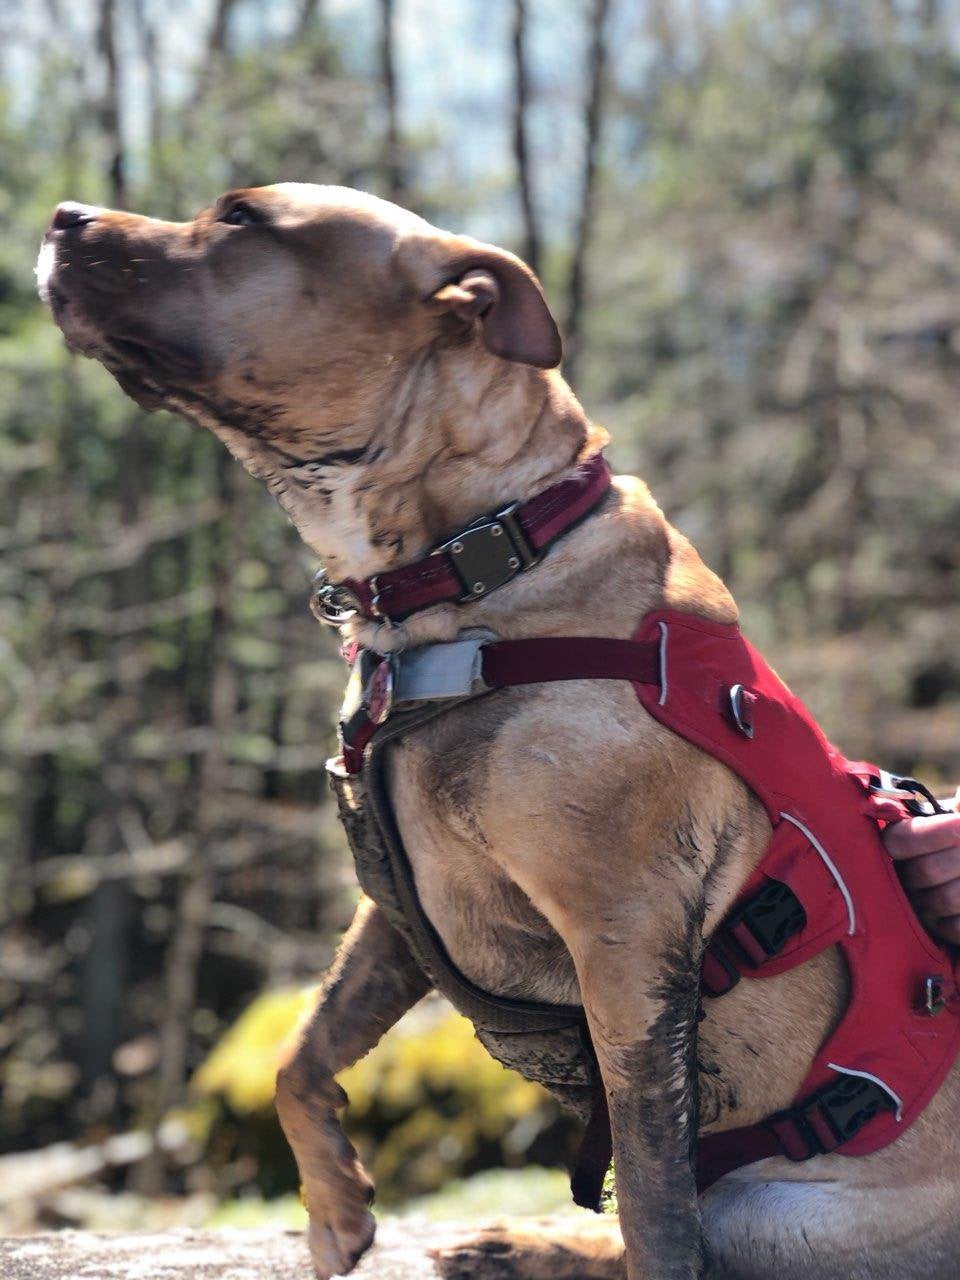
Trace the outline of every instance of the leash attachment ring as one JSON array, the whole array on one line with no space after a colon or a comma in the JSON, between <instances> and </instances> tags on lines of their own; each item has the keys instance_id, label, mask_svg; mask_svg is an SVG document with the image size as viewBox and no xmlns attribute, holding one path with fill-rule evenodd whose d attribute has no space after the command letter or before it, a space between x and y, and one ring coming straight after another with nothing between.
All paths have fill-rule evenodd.
<instances>
[{"instance_id":1,"label":"leash attachment ring","mask_svg":"<svg viewBox=\"0 0 960 1280\"><path fill-rule=\"evenodd\" d=\"M911 816L928 816L948 812L935 797L927 786L915 778L893 774L878 768L875 778L871 779L870 787L872 794L880 798L893 800L901 804Z\"/></svg>"},{"instance_id":2,"label":"leash attachment ring","mask_svg":"<svg viewBox=\"0 0 960 1280\"><path fill-rule=\"evenodd\" d=\"M314 576L309 601L310 609L316 619L326 626L339 627L354 618L361 611L362 603L357 595L346 585L332 582L326 569L321 567Z\"/></svg>"},{"instance_id":3,"label":"leash attachment ring","mask_svg":"<svg viewBox=\"0 0 960 1280\"><path fill-rule=\"evenodd\" d=\"M736 683L729 687L729 715L735 727L746 739L753 739L755 731L753 719L753 708L757 701L757 695L740 683Z\"/></svg>"}]
</instances>

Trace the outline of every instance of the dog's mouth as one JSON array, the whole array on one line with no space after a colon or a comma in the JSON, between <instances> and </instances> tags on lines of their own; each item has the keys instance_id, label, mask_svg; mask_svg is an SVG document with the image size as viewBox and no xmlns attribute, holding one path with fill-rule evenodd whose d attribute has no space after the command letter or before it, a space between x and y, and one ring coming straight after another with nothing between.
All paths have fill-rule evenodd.
<instances>
[{"instance_id":1,"label":"dog's mouth","mask_svg":"<svg viewBox=\"0 0 960 1280\"><path fill-rule=\"evenodd\" d=\"M96 298L91 306L74 287L67 291L52 256L46 263L43 249L37 270L40 296L49 308L70 349L101 362L116 379L124 391L145 409L161 408L177 387L196 383L204 375L204 361L197 351L183 343L162 337L146 328L142 322L104 317L102 301Z\"/></svg>"},{"instance_id":2,"label":"dog's mouth","mask_svg":"<svg viewBox=\"0 0 960 1280\"><path fill-rule=\"evenodd\" d=\"M203 373L203 363L193 351L178 344L161 340L138 330L113 332L108 330L103 333L99 350L93 354L110 372L124 391L143 408L151 410L168 406L172 396L185 387L195 385Z\"/></svg>"},{"instance_id":3,"label":"dog's mouth","mask_svg":"<svg viewBox=\"0 0 960 1280\"><path fill-rule=\"evenodd\" d=\"M204 362L199 351L178 337L172 338L156 333L153 325L129 314L131 302L123 290L116 288L115 275L96 276L88 282L80 269L47 237L41 247L36 269L38 290L70 348L101 361L113 372L120 370L156 381L195 380L204 374Z\"/></svg>"},{"instance_id":4,"label":"dog's mouth","mask_svg":"<svg viewBox=\"0 0 960 1280\"><path fill-rule=\"evenodd\" d=\"M195 350L180 343L160 338L139 328L126 327L114 332L107 330L104 334L104 344L108 354L116 358L124 367L165 381L190 382L202 376L204 366L202 360Z\"/></svg>"}]
</instances>

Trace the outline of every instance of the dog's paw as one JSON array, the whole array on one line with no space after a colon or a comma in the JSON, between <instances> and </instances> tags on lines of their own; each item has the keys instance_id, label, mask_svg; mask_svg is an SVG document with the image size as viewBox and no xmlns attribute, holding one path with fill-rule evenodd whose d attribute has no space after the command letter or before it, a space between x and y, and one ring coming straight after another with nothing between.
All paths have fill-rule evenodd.
<instances>
[{"instance_id":1,"label":"dog's paw","mask_svg":"<svg viewBox=\"0 0 960 1280\"><path fill-rule=\"evenodd\" d=\"M308 1233L309 1250L317 1280L329 1280L333 1277L348 1275L373 1243L376 1227L374 1216L366 1209L358 1209L349 1213L311 1216Z\"/></svg>"}]
</instances>

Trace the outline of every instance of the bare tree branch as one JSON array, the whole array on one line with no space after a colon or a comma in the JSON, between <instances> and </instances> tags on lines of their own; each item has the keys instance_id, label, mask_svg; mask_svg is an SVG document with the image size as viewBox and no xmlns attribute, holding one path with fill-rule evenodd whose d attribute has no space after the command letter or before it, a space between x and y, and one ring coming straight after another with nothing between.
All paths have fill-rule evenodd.
<instances>
[{"instance_id":1,"label":"bare tree branch","mask_svg":"<svg viewBox=\"0 0 960 1280\"><path fill-rule=\"evenodd\" d=\"M207 57L208 63L222 58L228 50L230 24L232 15L236 5L236 0L216 0L216 6L213 20L207 37Z\"/></svg>"},{"instance_id":2,"label":"bare tree branch","mask_svg":"<svg viewBox=\"0 0 960 1280\"><path fill-rule=\"evenodd\" d=\"M322 0L299 0L298 10L293 32L293 41L300 41L309 35L319 24L322 14Z\"/></svg>"},{"instance_id":3,"label":"bare tree branch","mask_svg":"<svg viewBox=\"0 0 960 1280\"><path fill-rule=\"evenodd\" d=\"M114 208L127 208L126 166L120 124L120 79L116 33L116 9L115 0L100 0L98 14L97 47L105 68L105 87L100 108L100 118L102 133L109 149L108 172L110 187L110 200Z\"/></svg>"},{"instance_id":4,"label":"bare tree branch","mask_svg":"<svg viewBox=\"0 0 960 1280\"><path fill-rule=\"evenodd\" d=\"M380 0L380 70L386 120L382 165L388 194L395 199L401 196L405 187L405 182L400 145L398 115L398 95L395 48L395 0Z\"/></svg>"},{"instance_id":5,"label":"bare tree branch","mask_svg":"<svg viewBox=\"0 0 960 1280\"><path fill-rule=\"evenodd\" d=\"M539 273L541 238L533 194L528 137L529 82L526 49L527 15L526 0L514 0L513 13L512 44L514 75L513 145L524 226L524 257L534 272Z\"/></svg>"},{"instance_id":6,"label":"bare tree branch","mask_svg":"<svg viewBox=\"0 0 960 1280\"><path fill-rule=\"evenodd\" d=\"M221 69L229 50L231 23L237 0L216 0L213 18L207 36L204 61L198 69L192 99L193 108L199 105L205 97ZM186 135L191 131L187 124ZM184 121L191 120L188 114Z\"/></svg>"},{"instance_id":7,"label":"bare tree branch","mask_svg":"<svg viewBox=\"0 0 960 1280\"><path fill-rule=\"evenodd\" d=\"M565 375L570 383L575 384L582 344L582 327L585 297L586 262L593 231L598 146L600 137L607 59L606 25L610 0L592 0L590 27L591 35L587 61L588 75L588 89L585 113L585 137L579 213L575 232L568 288L568 309L567 313Z\"/></svg>"},{"instance_id":8,"label":"bare tree branch","mask_svg":"<svg viewBox=\"0 0 960 1280\"><path fill-rule=\"evenodd\" d=\"M146 89L149 147L151 177L158 187L162 189L163 133L163 106L159 44L156 23L148 16L146 0L134 0L133 9L141 45L146 73Z\"/></svg>"}]
</instances>

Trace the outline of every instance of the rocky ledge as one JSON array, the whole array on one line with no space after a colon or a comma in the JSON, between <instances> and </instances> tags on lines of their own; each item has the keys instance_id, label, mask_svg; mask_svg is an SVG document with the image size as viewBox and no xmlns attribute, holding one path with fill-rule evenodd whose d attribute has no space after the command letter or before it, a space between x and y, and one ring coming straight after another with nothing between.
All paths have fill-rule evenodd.
<instances>
[{"instance_id":1,"label":"rocky ledge","mask_svg":"<svg viewBox=\"0 0 960 1280\"><path fill-rule=\"evenodd\" d=\"M303 1233L273 1228L256 1230L179 1230L154 1234L114 1236L76 1231L0 1239L0 1277L4 1280L313 1280ZM465 1232L454 1224L435 1225L393 1222L380 1226L377 1244L354 1273L361 1280L437 1280L438 1273L426 1250L450 1243Z\"/></svg>"}]
</instances>

